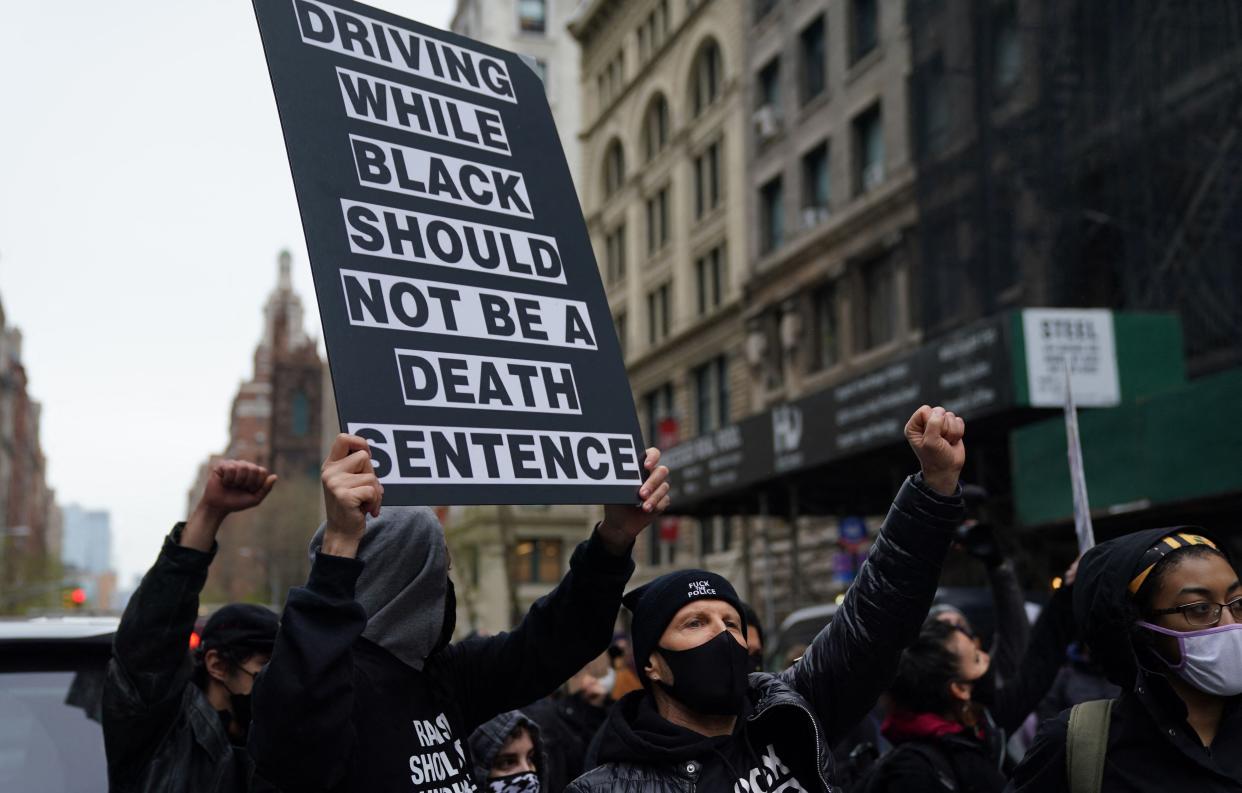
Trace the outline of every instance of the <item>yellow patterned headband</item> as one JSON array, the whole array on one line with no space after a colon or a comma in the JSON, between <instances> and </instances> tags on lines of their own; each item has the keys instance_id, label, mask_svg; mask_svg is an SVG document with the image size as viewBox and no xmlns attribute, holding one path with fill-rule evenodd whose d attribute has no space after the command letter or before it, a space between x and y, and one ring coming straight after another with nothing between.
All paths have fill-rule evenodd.
<instances>
[{"instance_id":1,"label":"yellow patterned headband","mask_svg":"<svg viewBox=\"0 0 1242 793\"><path fill-rule=\"evenodd\" d=\"M1140 571L1131 581L1129 585L1129 592L1133 595L1139 591L1156 565L1168 554L1181 548L1199 545L1203 545L1218 551L1217 545L1210 540L1200 535L1185 533L1177 533L1165 536L1144 554L1138 566Z\"/></svg>"}]
</instances>

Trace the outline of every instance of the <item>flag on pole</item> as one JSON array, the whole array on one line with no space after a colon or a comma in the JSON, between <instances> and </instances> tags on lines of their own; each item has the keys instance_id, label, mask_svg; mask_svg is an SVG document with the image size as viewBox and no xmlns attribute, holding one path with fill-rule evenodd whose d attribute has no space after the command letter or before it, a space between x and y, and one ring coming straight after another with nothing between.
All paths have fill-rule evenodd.
<instances>
[{"instance_id":1,"label":"flag on pole","mask_svg":"<svg viewBox=\"0 0 1242 793\"><path fill-rule=\"evenodd\" d=\"M1067 447L1071 485L1075 528L1080 554L1084 553L1094 546L1095 542L1089 504L1075 402L1074 402L1068 361L1065 368L1066 394L1064 409L1067 438Z\"/></svg>"}]
</instances>

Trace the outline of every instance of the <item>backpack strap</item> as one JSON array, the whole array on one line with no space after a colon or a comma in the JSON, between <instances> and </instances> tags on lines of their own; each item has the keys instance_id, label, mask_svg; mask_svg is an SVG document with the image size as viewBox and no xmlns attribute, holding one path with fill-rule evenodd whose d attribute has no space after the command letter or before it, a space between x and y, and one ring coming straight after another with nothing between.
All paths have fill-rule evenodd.
<instances>
[{"instance_id":1,"label":"backpack strap","mask_svg":"<svg viewBox=\"0 0 1242 793\"><path fill-rule=\"evenodd\" d=\"M1100 793L1107 752L1112 707L1115 700L1107 699L1084 702L1074 706L1070 712L1066 742L1067 777L1069 784L1069 793Z\"/></svg>"}]
</instances>

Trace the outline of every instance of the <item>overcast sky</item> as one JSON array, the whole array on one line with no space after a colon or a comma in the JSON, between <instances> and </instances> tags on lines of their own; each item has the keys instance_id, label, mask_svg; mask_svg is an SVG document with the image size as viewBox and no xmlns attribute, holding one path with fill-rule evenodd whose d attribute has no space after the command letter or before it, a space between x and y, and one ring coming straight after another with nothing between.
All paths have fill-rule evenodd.
<instances>
[{"instance_id":1,"label":"overcast sky","mask_svg":"<svg viewBox=\"0 0 1242 793\"><path fill-rule=\"evenodd\" d=\"M261 305L276 281L276 253L285 246L294 252L294 284L306 304L310 331L319 336L318 317L286 154L250 1L111 0L9 3L0 34L0 294L8 321L22 330L30 393L43 404L42 439L58 501L112 511L114 561L123 587L150 565L169 526L184 516L186 492L201 460L225 446L231 397L251 370L251 355L261 330ZM372 4L438 27L447 27L454 0L378 0Z\"/></svg>"}]
</instances>

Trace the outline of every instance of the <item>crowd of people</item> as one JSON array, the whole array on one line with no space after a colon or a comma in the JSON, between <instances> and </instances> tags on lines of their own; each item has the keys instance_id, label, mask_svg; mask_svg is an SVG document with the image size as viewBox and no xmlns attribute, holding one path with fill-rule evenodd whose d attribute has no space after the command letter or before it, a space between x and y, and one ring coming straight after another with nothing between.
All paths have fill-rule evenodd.
<instances>
[{"instance_id":1,"label":"crowd of people","mask_svg":"<svg viewBox=\"0 0 1242 793\"><path fill-rule=\"evenodd\" d=\"M207 573L228 515L258 505L278 482L266 469L243 461L217 461L196 510L173 528L121 619L105 688L103 718L111 790L207 793L388 791L629 793L824 791L828 793L1242 791L1242 585L1220 539L1188 526L1134 533L1095 546L1073 566L1032 625L1016 573L980 507L987 495L958 483L965 460L965 422L949 410L923 406L905 427L920 470L901 485L867 558L828 626L785 668L765 670L764 627L727 578L711 570L678 569L628 591L635 538L669 506L667 471L652 448L635 505L608 505L591 535L574 552L564 579L509 632L454 641L456 602L443 529L429 509L385 505L365 439L340 435L322 468L326 521L310 539L311 570L305 585L289 591L282 615L247 603L221 607L207 620L197 649L187 651ZM993 597L994 636L987 646L962 610L933 604L943 563L955 543L985 566Z\"/></svg>"}]
</instances>

